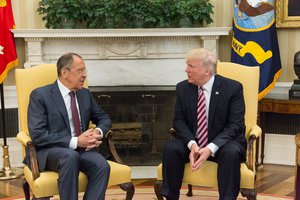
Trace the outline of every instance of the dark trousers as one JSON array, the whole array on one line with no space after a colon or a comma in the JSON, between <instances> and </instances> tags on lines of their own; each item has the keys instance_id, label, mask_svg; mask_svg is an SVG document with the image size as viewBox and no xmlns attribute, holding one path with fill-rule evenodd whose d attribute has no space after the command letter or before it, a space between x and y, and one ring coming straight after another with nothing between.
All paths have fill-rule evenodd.
<instances>
[{"instance_id":1,"label":"dark trousers","mask_svg":"<svg viewBox=\"0 0 300 200\"><path fill-rule=\"evenodd\" d=\"M58 172L59 175L58 182L59 195L61 200L78 200L78 179L79 171L81 171L87 175L88 179L88 183L83 199L86 200L104 200L110 172L110 167L105 158L101 154L94 150L86 151L84 150L80 151L76 151L72 149L64 148L52 148L49 152L46 165L46 170Z\"/></svg>"},{"instance_id":2,"label":"dark trousers","mask_svg":"<svg viewBox=\"0 0 300 200\"><path fill-rule=\"evenodd\" d=\"M244 160L245 156L240 145L233 141L219 148L214 158L212 156L208 159L218 163L218 170L217 174L220 200L236 200L239 193L240 185L240 163ZM189 155L190 151L187 146L182 143L179 139L175 139L170 141L165 145L163 155L163 178L162 195L166 197L169 200L178 200L182 183L184 168L185 163L189 162Z\"/></svg>"}]
</instances>

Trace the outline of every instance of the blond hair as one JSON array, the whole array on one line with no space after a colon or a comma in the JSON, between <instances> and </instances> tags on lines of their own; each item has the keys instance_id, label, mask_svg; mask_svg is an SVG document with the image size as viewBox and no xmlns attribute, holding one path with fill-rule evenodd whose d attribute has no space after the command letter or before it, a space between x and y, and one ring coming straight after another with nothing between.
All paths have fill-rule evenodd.
<instances>
[{"instance_id":1,"label":"blond hair","mask_svg":"<svg viewBox=\"0 0 300 200\"><path fill-rule=\"evenodd\" d=\"M186 60L197 58L200 60L200 65L209 69L210 69L211 75L216 74L216 68L218 60L217 56L216 55L213 51L203 48L198 48L196 49L190 50L186 55Z\"/></svg>"}]
</instances>

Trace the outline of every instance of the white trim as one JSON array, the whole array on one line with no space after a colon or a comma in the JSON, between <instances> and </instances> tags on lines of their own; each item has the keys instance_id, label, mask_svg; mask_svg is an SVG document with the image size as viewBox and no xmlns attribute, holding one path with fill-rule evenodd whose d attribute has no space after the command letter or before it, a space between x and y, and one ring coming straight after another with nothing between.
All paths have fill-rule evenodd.
<instances>
[{"instance_id":1,"label":"white trim","mask_svg":"<svg viewBox=\"0 0 300 200\"><path fill-rule=\"evenodd\" d=\"M190 36L212 36L228 35L229 31L232 30L232 27L206 27L204 28L158 28L136 29L15 29L11 30L16 38L20 37L31 38L50 38L69 37L67 38L76 37L78 38L83 37L99 37L97 38L104 37L102 38L109 37L159 37L166 36L164 37L177 36L183 36L181 35Z\"/></svg>"}]
</instances>

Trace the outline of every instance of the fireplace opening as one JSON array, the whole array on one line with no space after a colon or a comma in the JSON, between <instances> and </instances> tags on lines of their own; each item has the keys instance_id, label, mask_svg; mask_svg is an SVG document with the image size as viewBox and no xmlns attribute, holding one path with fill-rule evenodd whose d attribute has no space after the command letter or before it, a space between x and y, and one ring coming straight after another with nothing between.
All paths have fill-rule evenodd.
<instances>
[{"instance_id":1,"label":"fireplace opening","mask_svg":"<svg viewBox=\"0 0 300 200\"><path fill-rule=\"evenodd\" d=\"M169 130L172 126L172 122L174 113L175 98L175 88L173 87L158 86L154 87L141 87L126 86L122 87L91 87L90 90L97 101L110 116L113 123L112 129L115 133L114 138L115 147L122 160L128 165L135 166L155 166L162 162L162 150L166 142L170 139Z\"/></svg>"}]
</instances>

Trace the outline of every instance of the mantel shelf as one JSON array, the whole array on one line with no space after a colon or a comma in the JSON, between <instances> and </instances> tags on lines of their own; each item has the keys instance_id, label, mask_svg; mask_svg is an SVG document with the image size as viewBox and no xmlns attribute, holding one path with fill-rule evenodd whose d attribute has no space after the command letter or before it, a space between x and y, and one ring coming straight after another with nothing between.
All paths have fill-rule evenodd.
<instances>
[{"instance_id":1,"label":"mantel shelf","mask_svg":"<svg viewBox=\"0 0 300 200\"><path fill-rule=\"evenodd\" d=\"M219 41L219 37L228 37L232 27L206 27L204 28L163 28L141 29L16 29L12 30L15 38L23 38L25 42L26 61L23 66L27 68L46 63L55 63L61 55L67 52L75 52L83 57L89 71L89 86L148 86L158 85L175 87L176 83L187 78L184 71L185 65L184 59L187 51L191 49L202 47L218 53Z\"/></svg>"},{"instance_id":2,"label":"mantel shelf","mask_svg":"<svg viewBox=\"0 0 300 200\"><path fill-rule=\"evenodd\" d=\"M217 36L228 35L230 30L233 29L230 27L208 27L204 28L153 28L131 29L13 29L14 37L19 38L37 38L35 37L44 38L70 37L132 37L156 37L187 36Z\"/></svg>"}]
</instances>

